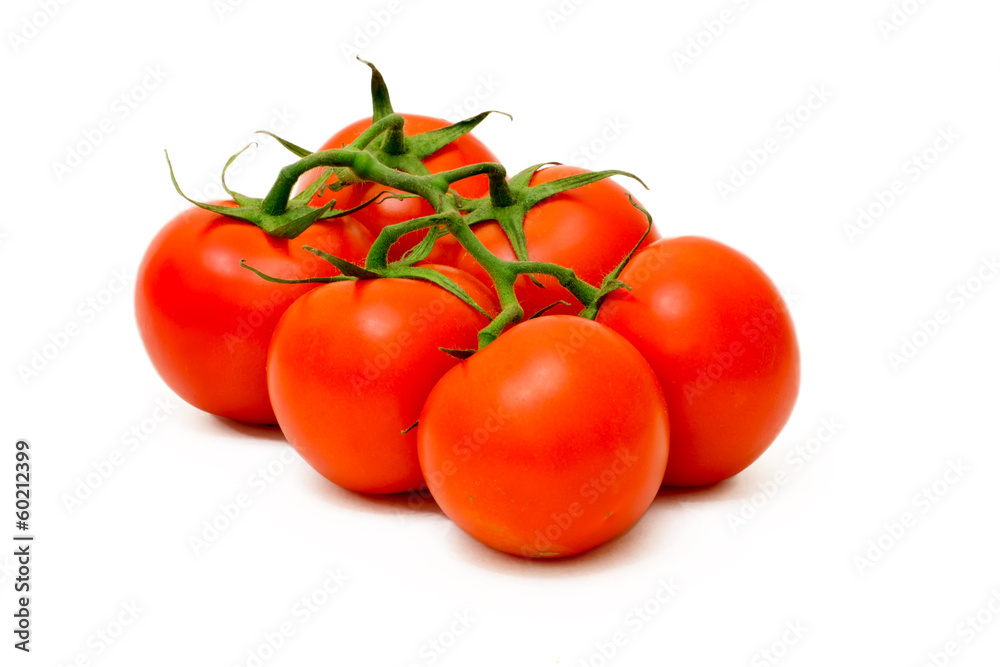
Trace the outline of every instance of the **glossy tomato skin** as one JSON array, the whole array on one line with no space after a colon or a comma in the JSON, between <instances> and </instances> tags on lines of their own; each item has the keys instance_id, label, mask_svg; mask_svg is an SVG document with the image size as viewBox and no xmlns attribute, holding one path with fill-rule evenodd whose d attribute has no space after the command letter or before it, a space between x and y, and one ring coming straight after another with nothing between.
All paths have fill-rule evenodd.
<instances>
[{"instance_id":1,"label":"glossy tomato skin","mask_svg":"<svg viewBox=\"0 0 1000 667\"><path fill-rule=\"evenodd\" d=\"M310 292L290 307L275 331L268 357L268 383L277 420L289 442L315 470L338 485L361 493L384 494L420 489L424 484L416 453L417 430L401 433L417 421L426 396L440 377L459 361L438 348L475 349L478 330L487 324L486 318L445 290L428 282L399 279L379 279L331 284ZM452 278L492 315L497 309L489 290L473 278L452 267L433 267Z\"/></svg>"},{"instance_id":2,"label":"glossy tomato skin","mask_svg":"<svg viewBox=\"0 0 1000 667\"><path fill-rule=\"evenodd\" d=\"M793 323L777 288L756 264L738 251L706 238L684 237L659 241L636 255L620 277L632 290L617 290L606 299L596 319L629 339L649 361L660 380L671 415L671 455L664 479L666 485L695 486L715 483L739 473L759 457L775 439L791 414L799 389L800 357Z\"/></svg>"},{"instance_id":3,"label":"glossy tomato skin","mask_svg":"<svg viewBox=\"0 0 1000 667\"><path fill-rule=\"evenodd\" d=\"M529 260L554 263L572 268L581 279L598 287L604 277L622 261L641 239L648 226L647 217L629 203L627 191L609 178L586 186L555 195L539 203L526 215L524 227ZM548 310L549 314L578 314L583 306L552 277L535 276L546 288L542 289L533 284L527 276L520 276L514 286L527 318L556 301L568 301L569 306L560 305ZM505 234L496 222L488 222L475 225L474 232L487 248L504 260L512 261L516 257ZM536 185L588 171L570 166L553 166L541 169L531 178L530 185ZM457 266L487 283L489 279L484 269L469 255L462 250ZM644 248L660 237L654 227L643 243Z\"/></svg>"},{"instance_id":4,"label":"glossy tomato skin","mask_svg":"<svg viewBox=\"0 0 1000 667\"><path fill-rule=\"evenodd\" d=\"M376 237L384 227L435 213L430 204L422 198L411 197L399 200L388 199L377 205L371 205L351 215L360 222ZM496 156L480 141L470 134L466 134L423 160L424 164L431 173L438 173L481 162L498 162ZM324 191L313 198L312 205L326 204L332 198L337 198L336 208L343 210L353 208L384 191L400 193L397 190L373 183L360 183L344 188L338 192ZM446 127L451 124L445 120L414 114L401 114L404 118L403 133L409 136ZM352 142L371 125L371 117L353 122L335 134L320 149L340 148ZM452 188L463 197L478 198L488 194L488 177L481 175L454 183ZM453 265L461 248L454 244L443 245L439 243L427 261ZM427 232L422 231L405 235L391 250L390 259L395 260L421 240ZM312 182L322 174L322 170L312 170L302 179L306 183Z\"/></svg>"},{"instance_id":5,"label":"glossy tomato skin","mask_svg":"<svg viewBox=\"0 0 1000 667\"><path fill-rule=\"evenodd\" d=\"M668 454L668 416L663 396L652 370L634 347L611 329L582 318L560 315L526 321L503 333L497 340L447 373L436 385L425 403L418 432L420 461L431 493L444 512L472 537L493 548L521 557L566 557L593 548L629 528L648 509L660 486Z\"/></svg>"},{"instance_id":6,"label":"glossy tomato skin","mask_svg":"<svg viewBox=\"0 0 1000 667\"><path fill-rule=\"evenodd\" d=\"M148 355L161 377L182 399L206 412L244 422L272 424L276 421L268 398L265 369L267 349L274 326L289 305L315 285L282 285L268 282L240 266L240 260L272 276L287 278L338 275L335 268L301 248L308 244L352 261L362 261L373 239L364 227L353 221L318 222L294 239L272 238L251 224L192 207L166 225L151 242L139 267L135 300L137 324Z\"/></svg>"}]
</instances>

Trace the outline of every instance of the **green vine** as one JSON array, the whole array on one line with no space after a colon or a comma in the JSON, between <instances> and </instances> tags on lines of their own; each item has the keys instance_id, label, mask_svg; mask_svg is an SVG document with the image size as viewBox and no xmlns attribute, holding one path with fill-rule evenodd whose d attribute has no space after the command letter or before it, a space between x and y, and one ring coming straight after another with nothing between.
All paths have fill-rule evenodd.
<instances>
[{"instance_id":1,"label":"green vine","mask_svg":"<svg viewBox=\"0 0 1000 667\"><path fill-rule=\"evenodd\" d=\"M278 282L332 282L380 277L428 280L447 289L484 315L482 308L454 282L438 272L414 265L427 257L438 239L449 233L482 266L495 284L501 312L478 334L479 349L494 341L508 326L521 320L524 313L513 288L518 277L543 275L553 277L584 306L581 316L594 318L604 296L616 289L629 287L616 279L639 245L597 287L581 280L570 267L530 260L523 230L524 218L534 206L554 195L619 174L633 178L646 187L638 177L623 171L612 170L579 174L531 187L530 179L544 164L535 165L508 179L506 169L499 163L479 163L431 175L421 160L471 131L493 112L486 112L444 128L413 136L403 134L404 117L393 111L384 79L373 65L364 61L372 70L373 123L357 139L343 148L312 152L265 131L300 159L282 168L270 190L262 200L227 190L238 206L224 207L194 202L198 206L257 225L268 234L292 239L314 222L350 214L387 196L406 197L383 192L351 210L335 210L336 199L318 208L309 203L323 188L336 192L350 184L367 181L426 199L436 213L383 228L371 248L362 268L312 248L306 249L330 261L342 272L341 276L290 281L267 276L246 265L261 277ZM491 253L472 231L471 225L495 220L507 235L515 254L515 261L505 261ZM489 195L479 199L463 199L450 188L454 183L483 174L489 179ZM429 231L424 240L398 262L388 262L389 249L405 234L425 229ZM310 170L323 168L323 175L294 198L291 193L297 181ZM466 357L472 351L448 351L457 356ZM171 177L177 190L181 192L171 168Z\"/></svg>"}]
</instances>

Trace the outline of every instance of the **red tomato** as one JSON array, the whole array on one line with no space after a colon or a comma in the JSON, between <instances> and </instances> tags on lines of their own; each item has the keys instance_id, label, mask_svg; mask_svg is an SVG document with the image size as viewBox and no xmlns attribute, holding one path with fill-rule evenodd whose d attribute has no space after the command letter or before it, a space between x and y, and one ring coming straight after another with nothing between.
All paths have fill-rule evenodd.
<instances>
[{"instance_id":1,"label":"red tomato","mask_svg":"<svg viewBox=\"0 0 1000 667\"><path fill-rule=\"evenodd\" d=\"M554 263L572 268L581 279L598 287L604 277L621 262L640 240L648 225L647 217L629 202L626 190L609 178L553 196L536 205L525 218L524 227L529 260ZM552 314L578 314L583 306L556 279L546 276L535 276L546 288L542 289L533 284L527 276L520 276L514 288L527 318L556 301L567 301L571 306L559 305L546 312ZM490 251L509 262L515 259L513 250L499 223L487 222L474 226L475 234ZM536 185L588 171L570 166L553 166L536 171L529 184ZM487 273L472 257L463 251L456 265L485 282L489 281ZM643 243L643 248L660 237L654 227Z\"/></svg>"},{"instance_id":2,"label":"red tomato","mask_svg":"<svg viewBox=\"0 0 1000 667\"><path fill-rule=\"evenodd\" d=\"M315 470L340 486L362 493L396 493L424 487L416 451L417 431L401 432L416 423L426 396L440 377L459 361L438 348L475 349L478 330L487 324L486 318L446 290L428 282L404 279L380 279L330 284L309 293L290 308L277 326L268 355L268 384L278 421L287 439ZM491 292L475 279L451 267L434 267L457 282L488 312L497 313Z\"/></svg>"},{"instance_id":3,"label":"red tomato","mask_svg":"<svg viewBox=\"0 0 1000 667\"><path fill-rule=\"evenodd\" d=\"M620 278L633 289L615 291L604 302L596 319L629 339L651 364L663 387L671 417L671 453L663 483L678 486L694 486L714 483L739 473L757 459L776 438L792 411L799 388L800 365L798 344L787 308L774 284L749 258L727 246L705 238L685 237L660 241L634 256Z\"/></svg>"},{"instance_id":4,"label":"red tomato","mask_svg":"<svg viewBox=\"0 0 1000 667\"><path fill-rule=\"evenodd\" d=\"M433 214L434 210L426 200L415 197L399 200L390 198L378 205L371 205L353 214L356 219L366 226L375 238L385 226ZM425 159L424 164L431 173L438 173L481 162L498 162L496 156L481 142L470 134L466 134ZM338 192L324 191L313 198L311 204L319 206L336 197L338 210L351 209L383 191L401 192L375 183L366 182L349 186ZM404 118L404 133L409 136L449 126L449 121L413 114L402 114ZM371 117L352 123L335 134L320 149L340 148L350 143L371 125ZM464 198L479 198L488 194L488 177L481 175L457 182L451 187ZM425 230L405 235L392 249L389 260L396 260L425 237ZM457 245L437 247L427 261L453 264L460 249ZM304 182L310 183L322 174L322 170L312 170L304 176ZM329 182L336 181L334 176Z\"/></svg>"},{"instance_id":5,"label":"red tomato","mask_svg":"<svg viewBox=\"0 0 1000 667\"><path fill-rule=\"evenodd\" d=\"M315 285L283 285L268 282L240 266L240 260L272 276L287 278L338 275L334 267L301 248L307 244L352 261L362 261L373 238L361 224L347 220L316 223L295 239L274 238L248 223L193 207L169 222L152 241L139 267L135 304L139 331L152 363L165 382L185 401L212 414L253 423L276 423L267 392L265 369L267 347L277 321L290 304Z\"/></svg>"},{"instance_id":6,"label":"red tomato","mask_svg":"<svg viewBox=\"0 0 1000 667\"><path fill-rule=\"evenodd\" d=\"M503 333L494 342L445 374L429 395L421 415L418 435L420 462L431 493L445 513L474 538L495 549L520 556L539 557L569 556L597 546L628 529L648 509L661 483L668 453L668 416L662 393L648 362L622 336L587 319L562 315L529 320Z\"/></svg>"}]
</instances>

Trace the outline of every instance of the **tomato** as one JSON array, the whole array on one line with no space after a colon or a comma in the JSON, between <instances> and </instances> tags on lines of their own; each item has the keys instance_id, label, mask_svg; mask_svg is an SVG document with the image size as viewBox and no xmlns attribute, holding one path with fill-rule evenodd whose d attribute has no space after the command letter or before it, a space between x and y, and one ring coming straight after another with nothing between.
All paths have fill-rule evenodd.
<instances>
[{"instance_id":1,"label":"tomato","mask_svg":"<svg viewBox=\"0 0 1000 667\"><path fill-rule=\"evenodd\" d=\"M388 199L377 205L371 205L353 214L353 217L365 225L375 238L385 226L433 214L434 210L426 200L418 197L401 199ZM466 134L423 160L424 164L431 173L438 173L481 162L498 162L496 156L481 142L470 134ZM336 197L338 209L345 210L359 205L383 191L399 193L400 191L370 182L364 182L346 187L338 192L325 190L314 197L311 204L319 206ZM449 121L413 114L401 114L405 119L403 130L409 136L449 126ZM340 148L350 143L371 125L371 117L352 123L335 134L320 149ZM462 197L479 198L489 194L488 177L482 175L455 182L452 187ZM390 251L390 260L398 259L425 236L426 230L405 235ZM427 261L453 264L460 249L457 244L439 245ZM312 182L321 175L322 170L313 170L304 176L305 182ZM329 183L337 179L332 176Z\"/></svg>"},{"instance_id":2,"label":"tomato","mask_svg":"<svg viewBox=\"0 0 1000 667\"><path fill-rule=\"evenodd\" d=\"M664 391L671 416L671 453L663 483L670 485L694 486L714 483L737 474L758 458L776 438L792 411L799 388L800 361L797 340L787 307L775 286L755 263L734 249L705 238L685 237L660 241L634 256L620 277L632 290L617 290L606 299L596 319L629 339L653 367Z\"/></svg>"},{"instance_id":3,"label":"tomato","mask_svg":"<svg viewBox=\"0 0 1000 667\"><path fill-rule=\"evenodd\" d=\"M268 354L268 384L277 420L289 442L318 473L346 489L366 493L396 493L424 487L416 450L417 431L402 432L417 421L426 396L440 377L459 361L438 348L475 349L478 331L488 323L486 318L448 291L428 282L405 279L379 279L329 284L311 292L295 302L278 324ZM434 267L454 280L488 312L495 315L497 307L489 290L475 279L451 267Z\"/></svg>"},{"instance_id":4,"label":"tomato","mask_svg":"<svg viewBox=\"0 0 1000 667\"><path fill-rule=\"evenodd\" d=\"M627 191L609 178L547 198L532 209L525 218L524 229L529 260L554 263L572 268L581 279L598 287L604 277L621 262L640 240L648 227L647 217L629 203ZM571 306L559 305L546 312L576 314L582 310L581 303L552 277L535 276L546 288L539 288L526 276L520 276L515 285L515 291L527 317L558 301L567 301ZM502 259L511 261L517 258L504 232L496 222L486 222L474 226L474 232L487 248ZM535 185L586 172L586 170L569 166L554 166L541 169L533 175L530 184ZM473 257L462 251L457 266L489 284L489 276ZM654 228L643 243L643 248L660 237Z\"/></svg>"},{"instance_id":5,"label":"tomato","mask_svg":"<svg viewBox=\"0 0 1000 667\"><path fill-rule=\"evenodd\" d=\"M138 327L150 359L163 380L185 401L211 414L251 423L274 424L275 420L267 392L265 368L267 348L277 321L290 304L315 285L284 285L268 282L239 265L241 260L270 275L286 278L338 275L334 267L301 248L307 244L352 261L362 261L373 238L361 224L347 220L316 223L295 239L273 238L251 224L194 207L177 216L158 233L147 250L139 268L135 302Z\"/></svg>"},{"instance_id":6,"label":"tomato","mask_svg":"<svg viewBox=\"0 0 1000 667\"><path fill-rule=\"evenodd\" d=\"M493 548L516 555L534 557L568 556L590 549L623 532L642 516L656 495L662 479L668 452L668 418L664 398L651 368L634 347L610 329L585 318L560 315L521 322L443 376L425 401L418 432L420 462L431 493L445 514L476 539Z\"/></svg>"}]
</instances>

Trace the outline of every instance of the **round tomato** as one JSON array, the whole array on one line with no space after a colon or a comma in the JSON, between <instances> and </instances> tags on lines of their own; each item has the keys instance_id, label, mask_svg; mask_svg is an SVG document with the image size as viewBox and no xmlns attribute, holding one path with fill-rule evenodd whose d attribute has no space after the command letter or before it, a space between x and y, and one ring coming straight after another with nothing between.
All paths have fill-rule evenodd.
<instances>
[{"instance_id":1,"label":"round tomato","mask_svg":"<svg viewBox=\"0 0 1000 667\"><path fill-rule=\"evenodd\" d=\"M588 319L559 315L522 322L443 376L425 401L418 434L420 462L431 493L445 514L476 539L493 548L519 556L538 557L568 556L595 547L628 529L648 509L660 486L668 454L668 419L666 406L655 375L637 350L620 335Z\"/></svg>"},{"instance_id":2,"label":"round tomato","mask_svg":"<svg viewBox=\"0 0 1000 667\"><path fill-rule=\"evenodd\" d=\"M626 337L646 357L660 380L671 415L671 454L663 483L683 487L710 484L737 474L757 459L776 438L792 411L799 388L800 361L797 341L788 310L776 287L755 263L734 249L705 238L687 237L659 241L634 256L619 278L633 289L615 291L605 300L596 319Z\"/></svg>"},{"instance_id":3,"label":"round tomato","mask_svg":"<svg viewBox=\"0 0 1000 667\"><path fill-rule=\"evenodd\" d=\"M315 223L295 239L273 238L251 224L194 207L177 216L160 231L150 245L139 267L135 302L138 327L150 359L163 380L185 401L211 414L251 423L274 424L275 420L267 392L265 367L267 349L275 324L290 304L315 285L285 285L268 282L239 265L241 260L269 275L286 278L338 275L338 270L301 247L307 244L352 261L362 261L373 238L358 222L343 220Z\"/></svg>"},{"instance_id":4,"label":"round tomato","mask_svg":"<svg viewBox=\"0 0 1000 667\"><path fill-rule=\"evenodd\" d=\"M435 213L428 201L418 197L400 199L387 199L380 204L368 206L352 215L376 237L384 227ZM470 134L466 134L423 160L424 164L431 173L438 173L477 163L498 161L496 156L481 142ZM370 182L365 182L348 186L337 192L323 190L312 199L312 205L322 205L335 198L338 209L345 210L359 205L384 191L399 193L400 191ZM409 136L447 127L450 123L444 120L415 114L401 114L405 119L403 130ZM352 123L335 134L322 146L321 150L343 147L353 141L371 125L371 117ZM478 198L487 195L489 190L488 179L484 174L453 183L452 188L463 197ZM405 235L390 251L390 260L397 260L425 236L426 230ZM453 264L460 249L456 244L443 245L439 243L427 261ZM322 170L313 170L304 175L304 183L312 182L322 174ZM337 179L331 176L330 184Z\"/></svg>"},{"instance_id":5,"label":"round tomato","mask_svg":"<svg viewBox=\"0 0 1000 667\"><path fill-rule=\"evenodd\" d=\"M387 494L423 488L424 484L416 453L417 431L403 432L417 421L426 396L440 377L459 361L438 348L475 349L478 331L488 323L486 318L450 292L429 282L406 279L377 279L329 284L311 292L293 304L277 326L268 354L268 383L277 420L290 444L323 476L341 486L357 492ZM494 298L486 286L455 268L433 266L456 282L489 313L496 314Z\"/></svg>"},{"instance_id":6,"label":"round tomato","mask_svg":"<svg viewBox=\"0 0 1000 667\"><path fill-rule=\"evenodd\" d=\"M647 217L629 202L627 191L609 178L549 197L534 207L525 217L524 228L528 257L532 261L549 262L572 268L581 279L598 287L604 277L621 262L640 240L648 227ZM527 317L558 301L565 301L572 305L557 305L547 312L551 314L578 314L582 309L580 302L554 278L547 276L536 276L544 289L532 283L527 276L520 276L515 284L515 291ZM487 222L474 226L474 232L487 248L504 260L516 260L513 249L498 222ZM535 185L586 172L580 168L569 166L554 166L537 170L529 184ZM473 257L462 251L457 266L487 283L489 276ZM643 248L660 237L654 227L643 243Z\"/></svg>"}]
</instances>

